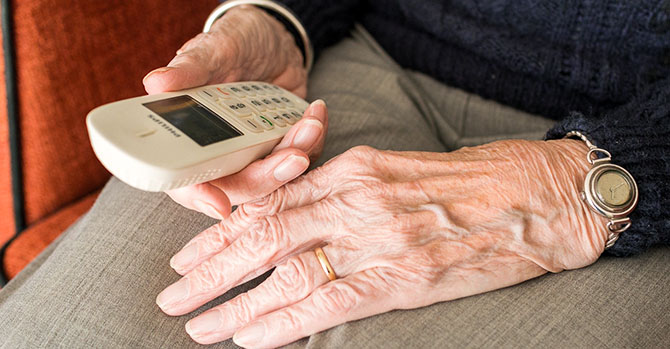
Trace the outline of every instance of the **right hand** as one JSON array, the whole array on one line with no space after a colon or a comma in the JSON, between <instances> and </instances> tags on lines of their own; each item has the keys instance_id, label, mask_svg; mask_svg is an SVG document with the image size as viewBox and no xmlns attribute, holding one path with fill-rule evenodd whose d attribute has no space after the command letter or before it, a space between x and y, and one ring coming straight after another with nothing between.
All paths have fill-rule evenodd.
<instances>
[{"instance_id":1,"label":"right hand","mask_svg":"<svg viewBox=\"0 0 670 349\"><path fill-rule=\"evenodd\" d=\"M180 90L204 85L240 81L266 81L282 87L303 98L306 94L307 73L303 65L303 57L292 36L282 24L262 10L252 6L239 6L232 9L216 21L209 33L201 33L183 45L167 66L156 69L146 75L143 81L146 91L150 94ZM230 214L232 205L237 205L263 197L300 175L308 168L310 161L318 158L324 144L328 121L325 103L316 101L306 110L303 118L297 122L267 157L254 162L238 173L208 182L168 191L171 198L183 206L203 213L213 218L222 219Z\"/></svg>"},{"instance_id":2,"label":"right hand","mask_svg":"<svg viewBox=\"0 0 670 349\"><path fill-rule=\"evenodd\" d=\"M292 36L280 22L255 6L243 5L231 9L214 23L209 33L201 33L184 44L167 66L156 69L146 75L143 81L146 91L150 94L184 89L204 85L240 81L267 81L282 87L303 98L306 96L307 73L303 64L303 57Z\"/></svg>"}]
</instances>

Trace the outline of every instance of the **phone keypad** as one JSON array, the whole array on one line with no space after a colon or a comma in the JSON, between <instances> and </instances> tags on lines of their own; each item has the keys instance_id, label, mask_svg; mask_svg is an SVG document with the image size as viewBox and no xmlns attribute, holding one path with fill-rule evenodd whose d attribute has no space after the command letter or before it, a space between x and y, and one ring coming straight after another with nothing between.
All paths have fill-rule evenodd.
<instances>
[{"instance_id":1,"label":"phone keypad","mask_svg":"<svg viewBox=\"0 0 670 349\"><path fill-rule=\"evenodd\" d=\"M250 102L253 107L259 111L263 112L267 110L266 104L259 100L254 98L255 99L250 99Z\"/></svg>"},{"instance_id":2,"label":"phone keypad","mask_svg":"<svg viewBox=\"0 0 670 349\"><path fill-rule=\"evenodd\" d=\"M252 111L247 104L239 100L235 99L227 99L220 102L218 104L225 107L229 110L233 112L236 116L243 117L250 116L252 113Z\"/></svg>"},{"instance_id":3,"label":"phone keypad","mask_svg":"<svg viewBox=\"0 0 670 349\"><path fill-rule=\"evenodd\" d=\"M263 131L263 129L258 123L258 122L252 119L244 119L242 123L245 127L247 129L255 133L259 133Z\"/></svg>"},{"instance_id":4,"label":"phone keypad","mask_svg":"<svg viewBox=\"0 0 670 349\"><path fill-rule=\"evenodd\" d=\"M270 130L274 128L274 125L269 119L262 115L256 115L255 117L254 115L254 120L258 122L265 130Z\"/></svg>"},{"instance_id":5,"label":"phone keypad","mask_svg":"<svg viewBox=\"0 0 670 349\"><path fill-rule=\"evenodd\" d=\"M245 91L247 97L248 96L254 96L255 94L255 92L250 86L245 84L246 85L240 85L240 88Z\"/></svg>"},{"instance_id":6,"label":"phone keypad","mask_svg":"<svg viewBox=\"0 0 670 349\"><path fill-rule=\"evenodd\" d=\"M266 110L267 109L273 110L276 109L277 105L268 98L264 98L260 101L265 105Z\"/></svg>"},{"instance_id":7,"label":"phone keypad","mask_svg":"<svg viewBox=\"0 0 670 349\"><path fill-rule=\"evenodd\" d=\"M275 85L259 82L237 83L220 85L216 87L210 87L199 91L198 95L215 103L230 115L235 116L245 129L253 133L260 133L278 128L288 127L299 121L305 111L296 107L297 103L293 100L291 96Z\"/></svg>"},{"instance_id":8,"label":"phone keypad","mask_svg":"<svg viewBox=\"0 0 670 349\"><path fill-rule=\"evenodd\" d=\"M224 88L224 91L234 94L236 96L241 97L245 97L246 95L246 93L240 88L235 86L231 86L233 87Z\"/></svg>"},{"instance_id":9,"label":"phone keypad","mask_svg":"<svg viewBox=\"0 0 670 349\"><path fill-rule=\"evenodd\" d=\"M279 113L274 112L267 114L270 116L270 120L279 127L283 127L287 125L286 121L285 121Z\"/></svg>"}]
</instances>

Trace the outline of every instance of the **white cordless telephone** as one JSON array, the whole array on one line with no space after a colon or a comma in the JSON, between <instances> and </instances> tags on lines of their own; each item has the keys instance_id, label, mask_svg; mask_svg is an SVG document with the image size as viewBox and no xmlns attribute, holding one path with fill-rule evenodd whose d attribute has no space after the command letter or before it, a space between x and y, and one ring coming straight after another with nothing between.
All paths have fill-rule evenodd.
<instances>
[{"instance_id":1,"label":"white cordless telephone","mask_svg":"<svg viewBox=\"0 0 670 349\"><path fill-rule=\"evenodd\" d=\"M98 107L87 115L87 124L90 140L95 153L104 166L119 179L136 188L148 191L162 191L204 182L237 172L255 160L268 154L286 133L291 126L300 119L309 103L279 87L265 82L239 82L205 86L176 92L170 92L127 99Z\"/></svg>"}]
</instances>

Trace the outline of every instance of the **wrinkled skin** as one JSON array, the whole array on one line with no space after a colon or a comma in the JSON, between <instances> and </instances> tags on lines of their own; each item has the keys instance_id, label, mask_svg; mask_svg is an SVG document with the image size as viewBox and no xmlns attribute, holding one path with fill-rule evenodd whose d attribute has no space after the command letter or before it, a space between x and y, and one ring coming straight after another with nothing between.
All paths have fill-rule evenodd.
<instances>
[{"instance_id":1,"label":"wrinkled skin","mask_svg":"<svg viewBox=\"0 0 670 349\"><path fill-rule=\"evenodd\" d=\"M183 45L168 65L150 72L143 80L146 91L150 94L184 89L209 84L239 81L267 81L278 85L304 98L306 94L307 73L304 68L302 54L295 44L294 38L288 33L283 25L263 11L251 6L241 6L232 9L215 22L210 32L198 35ZM177 202L188 208L199 211L213 218L222 219L230 214L232 205L236 205L268 195L277 188L301 174L308 168L310 161L317 158L322 150L328 124L326 109L322 102L317 102L317 106L306 111L302 120L296 123L268 157L254 162L239 173L208 182L166 192Z\"/></svg>"},{"instance_id":2,"label":"wrinkled skin","mask_svg":"<svg viewBox=\"0 0 670 349\"><path fill-rule=\"evenodd\" d=\"M319 168L295 180L322 151L329 119L324 102L314 102L269 156L233 175L168 193L178 204L224 220L198 235L169 261L171 266L184 277L157 296L157 303L168 315L182 315L276 266L272 275L259 286L187 322L186 330L197 343L214 343L232 337L237 344L247 347L275 347L348 321L396 309L414 308L509 286L546 273L583 267L594 262L603 250L606 237L605 220L588 210L577 196L588 168L585 146L578 141L503 141L448 153L392 152L363 147L353 148ZM168 66L152 71L143 82L148 93L178 90L205 84L251 80L271 81L304 98L306 91L306 76L301 55L292 37L278 21L254 7L243 6L232 9L216 22L211 33L198 35L183 46ZM329 282L312 249L321 245L339 278ZM231 216L231 205L241 205Z\"/></svg>"},{"instance_id":3,"label":"wrinkled skin","mask_svg":"<svg viewBox=\"0 0 670 349\"><path fill-rule=\"evenodd\" d=\"M257 287L189 321L185 329L196 342L213 343L232 337L236 343L245 347L276 347L345 322L393 310L414 308L510 286L546 273L584 267L596 261L604 249L607 234L604 219L588 210L578 197L588 166L585 157L587 149L581 142L570 140L546 141L510 140L444 153L382 151L367 147L355 147L262 199L241 205L230 217L199 234L171 260L172 267L184 277L158 295L157 303L169 316L186 314L234 287L276 266L270 277ZM321 245L339 278L329 282L312 250Z\"/></svg>"}]
</instances>

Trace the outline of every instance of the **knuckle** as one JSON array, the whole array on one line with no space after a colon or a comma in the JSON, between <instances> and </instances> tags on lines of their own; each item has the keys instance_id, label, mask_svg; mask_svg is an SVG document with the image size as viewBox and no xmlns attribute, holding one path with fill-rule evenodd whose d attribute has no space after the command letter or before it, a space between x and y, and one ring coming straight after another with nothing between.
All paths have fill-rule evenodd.
<instances>
[{"instance_id":1,"label":"knuckle","mask_svg":"<svg viewBox=\"0 0 670 349\"><path fill-rule=\"evenodd\" d=\"M273 283L272 285L276 293L280 295L292 295L292 297L297 297L302 298L311 292L311 285L308 279L308 268L300 258L294 257L289 259L286 263L277 267L272 276Z\"/></svg>"},{"instance_id":2,"label":"knuckle","mask_svg":"<svg viewBox=\"0 0 670 349\"><path fill-rule=\"evenodd\" d=\"M184 52L187 51L193 47L198 45L198 43L202 41L208 34L203 33L199 33L199 34L185 42L178 51Z\"/></svg>"},{"instance_id":3,"label":"knuckle","mask_svg":"<svg viewBox=\"0 0 670 349\"><path fill-rule=\"evenodd\" d=\"M256 225L257 230L258 230L256 235L264 242L272 247L278 248L285 245L287 239L287 235L282 225L277 216L267 216L262 219L258 222L260 223Z\"/></svg>"},{"instance_id":4,"label":"knuckle","mask_svg":"<svg viewBox=\"0 0 670 349\"><path fill-rule=\"evenodd\" d=\"M359 292L350 285L343 283L329 283L324 287L319 289L315 296L317 304L320 304L324 311L333 316L341 316L346 314L358 304L361 298Z\"/></svg>"},{"instance_id":5,"label":"knuckle","mask_svg":"<svg viewBox=\"0 0 670 349\"><path fill-rule=\"evenodd\" d=\"M366 145L360 145L352 148L349 151L357 156L362 157L366 157L374 155L377 151L376 149Z\"/></svg>"},{"instance_id":6,"label":"knuckle","mask_svg":"<svg viewBox=\"0 0 670 349\"><path fill-rule=\"evenodd\" d=\"M285 196L285 191L284 187L280 187L275 191L257 200L255 200L241 206L239 207L244 207L245 212L251 216L275 215L281 209L283 201L283 197Z\"/></svg>"},{"instance_id":7,"label":"knuckle","mask_svg":"<svg viewBox=\"0 0 670 349\"><path fill-rule=\"evenodd\" d=\"M300 176L290 183L280 188L280 191L284 193L283 197L288 197L290 196L295 198L306 197L316 197L320 196L320 193L327 191L330 187L333 179L330 175L330 169L326 166L322 166L314 169L304 175Z\"/></svg>"},{"instance_id":8,"label":"knuckle","mask_svg":"<svg viewBox=\"0 0 670 349\"><path fill-rule=\"evenodd\" d=\"M293 332L300 333L304 333L305 325L303 318L299 309L290 308L286 308L285 310L277 313L277 319L280 324L282 329L289 329Z\"/></svg>"},{"instance_id":9,"label":"knuckle","mask_svg":"<svg viewBox=\"0 0 670 349\"><path fill-rule=\"evenodd\" d=\"M255 224L251 226L245 238L238 239L238 257L247 258L252 258L258 260L263 255L267 255L266 259L260 261L267 263L276 250L280 250L282 246L285 246L287 237L281 224L275 216L266 216L258 220ZM266 254L259 254L259 251L264 251Z\"/></svg>"},{"instance_id":10,"label":"knuckle","mask_svg":"<svg viewBox=\"0 0 670 349\"><path fill-rule=\"evenodd\" d=\"M222 271L214 261L213 258L202 263L189 274L189 279L194 280L198 290L205 292L217 289L224 281L224 277Z\"/></svg>"},{"instance_id":11,"label":"knuckle","mask_svg":"<svg viewBox=\"0 0 670 349\"><path fill-rule=\"evenodd\" d=\"M244 223L250 223L257 219L260 215L256 209L252 205L252 201L238 206L231 216L234 220ZM253 205L261 205L260 203ZM258 199L261 200L263 199Z\"/></svg>"},{"instance_id":12,"label":"knuckle","mask_svg":"<svg viewBox=\"0 0 670 349\"><path fill-rule=\"evenodd\" d=\"M202 59L203 53L203 49L199 45L193 44L188 47L183 49L183 53L174 57L171 63L187 64L192 65L199 63Z\"/></svg>"},{"instance_id":13,"label":"knuckle","mask_svg":"<svg viewBox=\"0 0 670 349\"><path fill-rule=\"evenodd\" d=\"M221 247L229 245L230 241L224 228L222 223L218 223L207 229L200 240L199 246L202 246L203 250L208 252L213 251L219 250Z\"/></svg>"},{"instance_id":14,"label":"knuckle","mask_svg":"<svg viewBox=\"0 0 670 349\"><path fill-rule=\"evenodd\" d=\"M243 324L248 323L255 318L255 313L253 303L251 298L248 292L244 292L246 293L241 294L229 302L230 310L229 314L230 318L229 320L234 323Z\"/></svg>"},{"instance_id":15,"label":"knuckle","mask_svg":"<svg viewBox=\"0 0 670 349\"><path fill-rule=\"evenodd\" d=\"M369 162L377 151L373 148L368 146L358 146L351 148L343 153L338 157L339 162L343 162L347 164L359 165L363 165L369 163Z\"/></svg>"}]
</instances>

